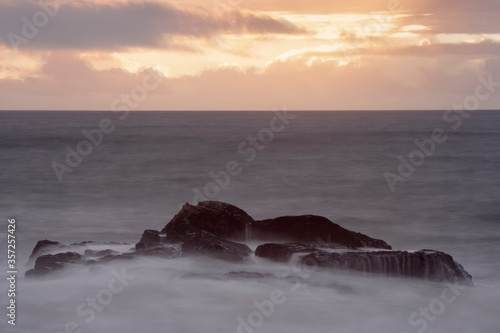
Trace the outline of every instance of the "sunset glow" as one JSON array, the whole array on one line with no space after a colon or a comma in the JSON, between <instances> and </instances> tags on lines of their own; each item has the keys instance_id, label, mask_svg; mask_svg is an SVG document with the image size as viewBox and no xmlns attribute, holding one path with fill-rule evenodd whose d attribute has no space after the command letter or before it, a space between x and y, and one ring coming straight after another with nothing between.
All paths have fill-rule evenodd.
<instances>
[{"instance_id":1,"label":"sunset glow","mask_svg":"<svg viewBox=\"0 0 500 333\"><path fill-rule=\"evenodd\" d=\"M74 109L107 110L117 93L129 91L140 79L140 73L149 68L156 69L168 78L138 109L167 110L196 110L203 109L242 110L252 109L267 110L285 105L290 109L351 110L370 109L445 109L468 93L469 86L482 75L500 76L500 25L498 21L499 8L496 0L473 2L462 0L339 1L204 1L196 0L146 1L104 0L82 1L44 1L47 7L41 7L38 1L4 1L0 2L0 109ZM487 101L483 108L497 108L500 101L498 97ZM27 25L39 18L35 32Z\"/></svg>"}]
</instances>

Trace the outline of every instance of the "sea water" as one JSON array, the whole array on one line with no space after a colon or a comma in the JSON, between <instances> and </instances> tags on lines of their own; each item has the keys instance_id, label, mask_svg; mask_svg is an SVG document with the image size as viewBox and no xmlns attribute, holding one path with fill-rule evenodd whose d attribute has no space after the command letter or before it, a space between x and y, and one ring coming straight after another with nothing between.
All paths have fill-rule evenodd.
<instances>
[{"instance_id":1,"label":"sea water","mask_svg":"<svg viewBox=\"0 0 500 333\"><path fill-rule=\"evenodd\" d=\"M113 112L0 112L0 208L4 254L1 258L2 307L7 314L6 251L7 218L16 218L18 278L16 327L8 324L6 315L0 322L0 332L170 332L174 333L245 332L409 332L500 332L500 173L500 112L477 111L458 125L442 112L288 112L289 119L272 112L132 112L123 121ZM428 248L448 252L473 276L474 286L467 288L417 280L320 271L302 272L292 264L276 264L252 256L244 266L200 258L146 259L118 262L91 271L78 268L47 279L24 279L29 255L38 240L46 239L68 243L85 241L120 242L122 251L138 242L144 229L162 229L186 202L193 203L203 198L236 204L257 220L285 215L315 214L324 216L346 228L385 240L396 249L415 250ZM278 274L277 279L225 280L224 273L242 270ZM87 154L69 165L66 159L68 151L79 149ZM435 143L432 153L429 141L436 130L444 141ZM416 141L427 142L427 153L419 154ZM96 133L104 119L109 119L101 138ZM391 190L388 173L400 177ZM54 165L68 167L60 178ZM84 133L94 133L97 146ZM406 160L412 167L400 167ZM235 172L228 173L230 163Z\"/></svg>"}]
</instances>

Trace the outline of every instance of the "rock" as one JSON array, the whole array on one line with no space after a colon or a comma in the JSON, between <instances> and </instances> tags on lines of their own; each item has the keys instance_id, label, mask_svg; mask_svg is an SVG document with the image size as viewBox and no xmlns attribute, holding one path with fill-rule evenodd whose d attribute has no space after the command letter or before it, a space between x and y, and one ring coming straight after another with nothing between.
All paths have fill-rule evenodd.
<instances>
[{"instance_id":1,"label":"rock","mask_svg":"<svg viewBox=\"0 0 500 333\"><path fill-rule=\"evenodd\" d=\"M102 257L111 255L115 255L119 254L118 252L110 249L103 250L99 251L88 249L84 251L84 255L88 257Z\"/></svg>"},{"instance_id":2,"label":"rock","mask_svg":"<svg viewBox=\"0 0 500 333\"><path fill-rule=\"evenodd\" d=\"M70 247L66 245L56 241L45 240L41 240L39 241L38 241L33 250L29 258L28 264L32 263L35 259L42 255L52 252L60 250L68 249Z\"/></svg>"},{"instance_id":3,"label":"rock","mask_svg":"<svg viewBox=\"0 0 500 333\"><path fill-rule=\"evenodd\" d=\"M243 244L221 239L206 231L197 231L186 236L186 240L182 245L182 256L202 255L209 256L222 260L234 262L243 262L248 255L252 252L249 247Z\"/></svg>"},{"instance_id":4,"label":"rock","mask_svg":"<svg viewBox=\"0 0 500 333\"><path fill-rule=\"evenodd\" d=\"M266 258L274 261L281 262L288 262L292 255L296 253L306 253L308 254L312 252L317 251L323 248L330 248L345 249L348 247L340 246L329 245L320 246L312 244L298 243L287 243L283 244L273 243L266 243L268 244L259 245L256 249L255 254L256 256Z\"/></svg>"},{"instance_id":5,"label":"rock","mask_svg":"<svg viewBox=\"0 0 500 333\"><path fill-rule=\"evenodd\" d=\"M244 211L232 205L215 201L205 201L199 203L195 206L186 203L182 208L166 226L161 232L167 234L167 241L172 242L178 242L183 241L188 233L200 230L203 230L223 239L242 240L246 239L246 233L247 227L255 221Z\"/></svg>"},{"instance_id":6,"label":"rock","mask_svg":"<svg viewBox=\"0 0 500 333\"><path fill-rule=\"evenodd\" d=\"M470 285L472 285L472 278L470 274L448 254L442 252L430 250L423 250L414 252L398 251L351 252L335 253L320 251L314 252L302 258L301 263L310 267L314 266L319 267L337 270L350 270L385 275L428 279L429 280L454 282Z\"/></svg>"},{"instance_id":7,"label":"rock","mask_svg":"<svg viewBox=\"0 0 500 333\"><path fill-rule=\"evenodd\" d=\"M68 245L47 240L38 241L29 259L35 261L35 267L26 273L26 277L41 276L62 269L72 264L103 265L115 260L129 260L146 256L155 256L165 258L172 258L194 256L205 256L236 263L246 262L252 251L247 245L233 241L241 239L249 240L274 239L290 241L284 244L272 243L259 245L256 250L256 256L280 262L290 261L293 257L303 265L328 269L358 271L379 274L472 284L472 277L450 256L441 252L429 250L423 250L415 252L395 251L387 251L390 247L386 242L343 228L324 217L311 215L297 216L285 216L272 219L256 221L241 209L231 205L215 201L206 201L195 205L185 204L179 212L160 232L155 230L145 230L140 240L134 248L125 253L113 251L110 243L85 242ZM239 271L225 274L225 279L258 279L274 277L274 274ZM348 288L333 283L330 287L349 292ZM87 248L106 245L107 250L98 251ZM384 249L386 251L361 251L365 247ZM287 277L290 282L299 281L300 277ZM165 233L167 242L161 241ZM84 251L85 256L75 253Z\"/></svg>"},{"instance_id":8,"label":"rock","mask_svg":"<svg viewBox=\"0 0 500 333\"><path fill-rule=\"evenodd\" d=\"M224 274L224 279L227 280L245 280L249 279L254 280L260 280L272 278L277 278L276 275L269 273L250 272L246 271L239 271L237 272L234 271Z\"/></svg>"},{"instance_id":9,"label":"rock","mask_svg":"<svg viewBox=\"0 0 500 333\"><path fill-rule=\"evenodd\" d=\"M311 215L305 215L301 216L287 216L253 222L250 227L251 233L251 239L270 239L301 242L308 243L331 244L337 244L352 247L367 247L387 249L392 249L385 241L372 238L363 234L351 231L344 228L324 217Z\"/></svg>"},{"instance_id":10,"label":"rock","mask_svg":"<svg viewBox=\"0 0 500 333\"><path fill-rule=\"evenodd\" d=\"M39 277L55 271L61 270L71 264L75 264L80 263L84 261L84 257L78 253L72 252L68 252L64 253L59 253L54 255L50 254L40 256L36 259L34 268L26 272L25 277Z\"/></svg>"},{"instance_id":11,"label":"rock","mask_svg":"<svg viewBox=\"0 0 500 333\"><path fill-rule=\"evenodd\" d=\"M155 246L160 245L161 241L160 232L156 230L145 230L140 240L140 242L135 245L136 250L139 251Z\"/></svg>"}]
</instances>

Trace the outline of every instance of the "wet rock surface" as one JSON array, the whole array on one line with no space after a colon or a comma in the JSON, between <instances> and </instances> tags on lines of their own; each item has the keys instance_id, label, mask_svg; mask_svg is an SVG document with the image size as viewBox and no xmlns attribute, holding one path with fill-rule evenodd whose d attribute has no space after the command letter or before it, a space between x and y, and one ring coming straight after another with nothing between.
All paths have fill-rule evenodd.
<instances>
[{"instance_id":1,"label":"wet rock surface","mask_svg":"<svg viewBox=\"0 0 500 333\"><path fill-rule=\"evenodd\" d=\"M366 252L358 251L354 252L332 253L317 251L303 257L301 261L304 265L313 266L335 270L348 270L392 276L419 278L438 281L446 281L455 283L472 284L472 278L470 274L448 254L442 252L430 250L415 251L417 252L397 251L380 251Z\"/></svg>"},{"instance_id":2,"label":"wet rock surface","mask_svg":"<svg viewBox=\"0 0 500 333\"><path fill-rule=\"evenodd\" d=\"M59 253L54 255L50 254L40 256L36 259L34 268L26 272L26 277L31 277L42 276L56 271L61 270L67 267L71 264L75 264L80 263L84 260L83 256L77 253L73 252L67 252L65 253Z\"/></svg>"},{"instance_id":3,"label":"wet rock surface","mask_svg":"<svg viewBox=\"0 0 500 333\"><path fill-rule=\"evenodd\" d=\"M251 239L280 239L307 243L336 244L351 247L367 247L389 249L392 247L382 240L376 239L360 233L351 231L346 229L324 217L312 215L305 215L301 216L285 216L271 219L256 221L251 225Z\"/></svg>"},{"instance_id":4,"label":"wet rock surface","mask_svg":"<svg viewBox=\"0 0 500 333\"><path fill-rule=\"evenodd\" d=\"M240 208L229 204L216 201L201 202L194 206L187 203L182 208L166 226L161 232L167 234L167 241L176 242L183 241L188 233L203 230L221 238L235 240L246 240L246 234L247 226L254 222L253 218Z\"/></svg>"},{"instance_id":5,"label":"wet rock surface","mask_svg":"<svg viewBox=\"0 0 500 333\"><path fill-rule=\"evenodd\" d=\"M198 231L188 236L187 236L185 241L182 245L182 256L191 256L196 255L209 256L226 261L237 262L243 262L245 259L252 251L247 245L226 240L221 239L205 231Z\"/></svg>"}]
</instances>

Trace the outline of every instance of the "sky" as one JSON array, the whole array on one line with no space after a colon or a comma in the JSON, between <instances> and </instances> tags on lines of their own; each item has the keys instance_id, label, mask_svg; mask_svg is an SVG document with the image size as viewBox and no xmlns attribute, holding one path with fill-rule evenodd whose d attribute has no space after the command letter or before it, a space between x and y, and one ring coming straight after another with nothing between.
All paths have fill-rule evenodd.
<instances>
[{"instance_id":1,"label":"sky","mask_svg":"<svg viewBox=\"0 0 500 333\"><path fill-rule=\"evenodd\" d=\"M500 2L496 0L184 0L0 0L0 110L113 110L125 107L134 110L269 110L286 108L292 110L442 110L457 108L500 109ZM490 82L480 95L488 97L477 98L478 85Z\"/></svg>"}]
</instances>

